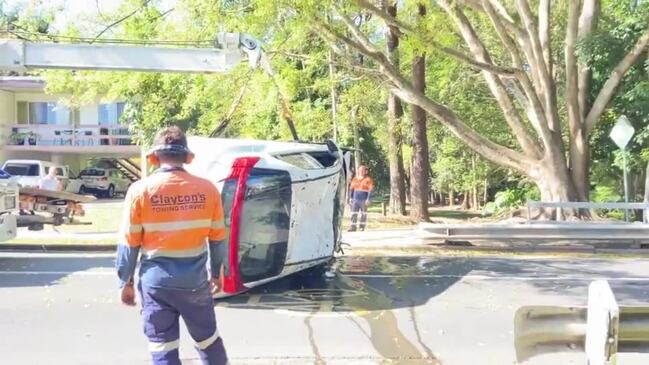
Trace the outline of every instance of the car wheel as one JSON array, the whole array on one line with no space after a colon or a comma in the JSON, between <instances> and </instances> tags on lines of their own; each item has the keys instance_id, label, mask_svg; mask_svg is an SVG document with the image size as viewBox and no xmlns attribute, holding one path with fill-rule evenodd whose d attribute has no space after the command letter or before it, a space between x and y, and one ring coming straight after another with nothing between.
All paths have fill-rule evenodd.
<instances>
[{"instance_id":1,"label":"car wheel","mask_svg":"<svg viewBox=\"0 0 649 365\"><path fill-rule=\"evenodd\" d=\"M106 193L106 197L110 199L114 198L115 194L115 187L111 184L108 188L107 192Z\"/></svg>"},{"instance_id":2,"label":"car wheel","mask_svg":"<svg viewBox=\"0 0 649 365\"><path fill-rule=\"evenodd\" d=\"M86 187L83 185L82 185L79 190L79 194L82 195L86 195L87 193Z\"/></svg>"}]
</instances>

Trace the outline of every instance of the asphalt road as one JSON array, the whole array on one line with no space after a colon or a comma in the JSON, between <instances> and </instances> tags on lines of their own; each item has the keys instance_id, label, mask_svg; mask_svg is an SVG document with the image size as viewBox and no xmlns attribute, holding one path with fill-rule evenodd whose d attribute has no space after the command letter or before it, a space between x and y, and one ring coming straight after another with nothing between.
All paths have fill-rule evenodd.
<instances>
[{"instance_id":1,"label":"asphalt road","mask_svg":"<svg viewBox=\"0 0 649 365\"><path fill-rule=\"evenodd\" d=\"M469 258L403 257L352 257L340 258L337 277L330 279L309 275L301 275L281 280L243 295L219 302L215 305L220 330L233 364L442 364L446 365L489 364L514 364L513 316L518 307L531 304L584 305L587 299L587 285L594 279L609 279L619 302L626 304L649 302L649 260L564 258L478 257ZM142 364L149 362L138 309L118 305L112 255L1 253L0 259L0 351L2 364ZM584 356L576 352L536 357L525 364L585 364ZM181 354L187 364L198 363L186 331L181 344ZM625 355L620 358L620 365L649 364L649 355Z\"/></svg>"}]
</instances>

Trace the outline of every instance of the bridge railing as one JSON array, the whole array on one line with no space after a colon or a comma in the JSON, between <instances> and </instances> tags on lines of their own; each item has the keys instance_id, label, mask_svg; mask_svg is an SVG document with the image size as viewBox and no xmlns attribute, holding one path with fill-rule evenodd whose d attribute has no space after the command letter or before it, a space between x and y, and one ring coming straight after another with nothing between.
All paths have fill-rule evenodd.
<instances>
[{"instance_id":1,"label":"bridge railing","mask_svg":"<svg viewBox=\"0 0 649 365\"><path fill-rule=\"evenodd\" d=\"M523 362L537 355L564 352L585 352L589 365L617 365L617 354L622 352L637 353L649 353L649 306L619 306L608 282L603 280L592 282L589 287L588 302L587 307L571 306L527 306L519 308L515 315L514 331L517 362Z\"/></svg>"},{"instance_id":2,"label":"bridge railing","mask_svg":"<svg viewBox=\"0 0 649 365\"><path fill-rule=\"evenodd\" d=\"M567 209L606 209L610 210L617 209L623 210L627 212L633 210L644 210L643 218L645 223L649 222L648 216L649 214L649 202L567 202L553 202L531 201L531 200L527 202L527 218L529 222L531 219L531 213L532 209L558 209L556 216L557 220L561 220L562 215L560 210Z\"/></svg>"}]
</instances>

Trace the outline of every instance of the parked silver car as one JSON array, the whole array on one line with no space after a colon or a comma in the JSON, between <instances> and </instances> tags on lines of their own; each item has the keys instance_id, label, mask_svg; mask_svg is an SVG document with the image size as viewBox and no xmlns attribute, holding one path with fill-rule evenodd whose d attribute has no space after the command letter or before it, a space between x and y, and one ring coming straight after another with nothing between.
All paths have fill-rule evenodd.
<instances>
[{"instance_id":1,"label":"parked silver car","mask_svg":"<svg viewBox=\"0 0 649 365\"><path fill-rule=\"evenodd\" d=\"M124 176L122 172L116 169L104 168L94 168L87 168L81 171L79 178L81 181L80 194L94 194L101 197L112 198L117 194L125 194L132 182Z\"/></svg>"}]
</instances>

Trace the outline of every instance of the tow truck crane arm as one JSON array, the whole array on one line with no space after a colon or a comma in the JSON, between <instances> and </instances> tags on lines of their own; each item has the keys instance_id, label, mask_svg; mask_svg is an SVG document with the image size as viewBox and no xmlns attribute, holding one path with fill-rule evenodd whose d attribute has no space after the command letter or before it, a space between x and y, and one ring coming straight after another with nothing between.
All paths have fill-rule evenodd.
<instances>
[{"instance_id":1,"label":"tow truck crane arm","mask_svg":"<svg viewBox=\"0 0 649 365\"><path fill-rule=\"evenodd\" d=\"M187 48L138 45L41 43L15 39L0 40L0 69L18 72L23 72L29 69L107 70L114 71L174 72L181 73L223 73L229 71L242 62L248 61L251 67L255 68L260 65L271 75L270 65L265 59L259 42L247 33L222 33L217 36L213 48ZM55 201L57 210L54 214L55 224L61 224L63 218L69 218L70 210L67 205L60 205L61 202L73 202L77 203L82 200L64 199L44 192L35 198L47 200L47 209L51 208L49 202ZM0 220L0 240L11 238L15 233L16 218L12 216L10 220L3 216ZM30 222L24 219L17 224L25 223L29 227L43 226L41 221Z\"/></svg>"},{"instance_id":2,"label":"tow truck crane arm","mask_svg":"<svg viewBox=\"0 0 649 365\"><path fill-rule=\"evenodd\" d=\"M222 73L230 70L247 59L252 67L257 67L262 58L262 51L258 42L250 35L243 33L221 33L215 41L215 48L197 48L159 47L128 45L103 45L48 43L38 43L14 39L0 40L0 69L21 72L31 68L44 69L100 70L162 72L199 73Z\"/></svg>"},{"instance_id":3,"label":"tow truck crane arm","mask_svg":"<svg viewBox=\"0 0 649 365\"><path fill-rule=\"evenodd\" d=\"M162 72L197 73L222 73L230 70L247 59L251 67L256 68L259 64L271 78L279 91L283 118L285 119L294 140L299 140L286 96L282 93L277 84L276 76L264 55L258 41L253 37L245 33L220 33L215 40L214 48L181 48L126 45L100 45L53 43L38 43L14 39L0 40L0 69L21 72L31 68L47 69L96 70Z\"/></svg>"}]
</instances>

